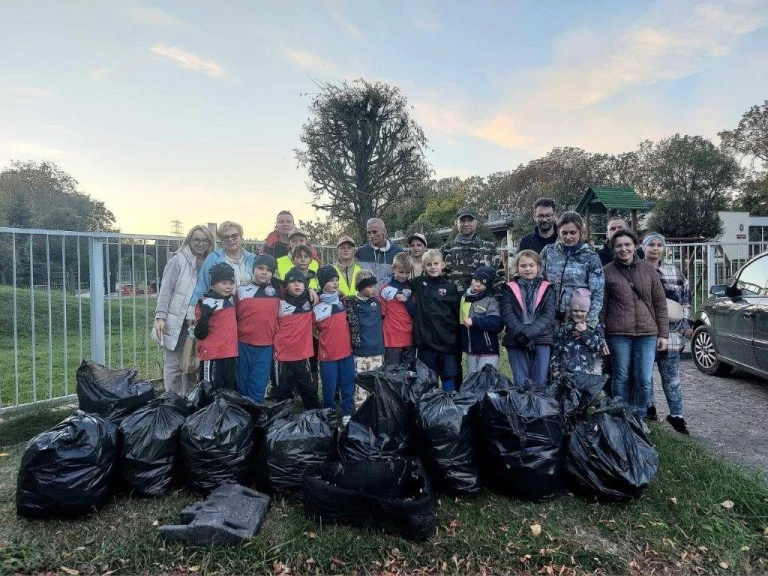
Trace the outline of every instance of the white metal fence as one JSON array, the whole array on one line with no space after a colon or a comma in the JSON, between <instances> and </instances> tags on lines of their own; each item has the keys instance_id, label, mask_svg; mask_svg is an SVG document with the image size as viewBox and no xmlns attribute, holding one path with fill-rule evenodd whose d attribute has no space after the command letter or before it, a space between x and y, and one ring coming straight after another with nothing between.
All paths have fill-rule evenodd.
<instances>
[{"instance_id":1,"label":"white metal fence","mask_svg":"<svg viewBox=\"0 0 768 576\"><path fill-rule=\"evenodd\" d=\"M87 357L114 368L136 366L144 378L154 379L162 376L162 351L151 339L157 292L164 266L182 242L181 237L0 228L0 387L0 412L32 404L71 396L75 390L75 371L81 359ZM690 280L696 306L706 298L711 285L724 282L750 257L768 248L768 243L738 245L702 244L669 245L668 255L684 272ZM335 260L335 246L318 246L319 254L324 263ZM261 243L249 242L244 247L257 252Z\"/></svg>"}]
</instances>

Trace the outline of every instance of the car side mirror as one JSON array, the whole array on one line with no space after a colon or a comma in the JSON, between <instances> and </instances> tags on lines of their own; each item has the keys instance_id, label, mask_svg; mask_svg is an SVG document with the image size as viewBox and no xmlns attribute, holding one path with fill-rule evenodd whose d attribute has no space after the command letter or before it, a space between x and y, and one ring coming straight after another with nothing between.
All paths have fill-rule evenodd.
<instances>
[{"instance_id":1,"label":"car side mirror","mask_svg":"<svg viewBox=\"0 0 768 576\"><path fill-rule=\"evenodd\" d=\"M720 297L726 296L727 292L727 286L723 284L716 284L711 287L709 291L710 295Z\"/></svg>"}]
</instances>

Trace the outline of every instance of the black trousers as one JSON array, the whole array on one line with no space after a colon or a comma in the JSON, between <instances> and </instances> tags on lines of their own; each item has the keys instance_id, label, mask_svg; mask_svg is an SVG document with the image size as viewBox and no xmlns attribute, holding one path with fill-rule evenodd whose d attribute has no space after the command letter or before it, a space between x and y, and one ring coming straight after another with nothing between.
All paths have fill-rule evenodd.
<instances>
[{"instance_id":1,"label":"black trousers","mask_svg":"<svg viewBox=\"0 0 768 576\"><path fill-rule=\"evenodd\" d=\"M322 407L318 397L318 390L312 379L310 364L309 359L295 361L279 361L275 362L276 383L277 392L276 397L277 402L293 398L293 391L295 387L300 395L305 409L314 409Z\"/></svg>"},{"instance_id":2,"label":"black trousers","mask_svg":"<svg viewBox=\"0 0 768 576\"><path fill-rule=\"evenodd\" d=\"M204 360L200 362L200 381L208 381L213 385L213 389L228 388L233 390L237 390L237 357L209 360Z\"/></svg>"},{"instance_id":3,"label":"black trousers","mask_svg":"<svg viewBox=\"0 0 768 576\"><path fill-rule=\"evenodd\" d=\"M385 348L384 359L384 365L398 365L403 364L408 365L416 358L416 349L414 345L404 347L396 347Z\"/></svg>"}]
</instances>

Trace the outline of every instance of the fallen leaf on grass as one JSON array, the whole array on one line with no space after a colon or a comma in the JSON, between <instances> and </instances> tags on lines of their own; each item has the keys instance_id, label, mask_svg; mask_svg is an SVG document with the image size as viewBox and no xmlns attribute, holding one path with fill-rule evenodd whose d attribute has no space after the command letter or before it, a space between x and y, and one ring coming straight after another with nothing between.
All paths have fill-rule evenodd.
<instances>
[{"instance_id":1,"label":"fallen leaf on grass","mask_svg":"<svg viewBox=\"0 0 768 576\"><path fill-rule=\"evenodd\" d=\"M197 572L200 570L200 566L191 566L190 568L189 566L189 571L192 572Z\"/></svg>"},{"instance_id":2,"label":"fallen leaf on grass","mask_svg":"<svg viewBox=\"0 0 768 576\"><path fill-rule=\"evenodd\" d=\"M539 523L535 523L531 525L530 526L530 527L532 534L536 537L540 535L542 530L541 526Z\"/></svg>"},{"instance_id":3,"label":"fallen leaf on grass","mask_svg":"<svg viewBox=\"0 0 768 576\"><path fill-rule=\"evenodd\" d=\"M69 568L65 566L62 566L61 569L62 571L71 576L79 576L80 572L80 571L75 569Z\"/></svg>"},{"instance_id":4,"label":"fallen leaf on grass","mask_svg":"<svg viewBox=\"0 0 768 576\"><path fill-rule=\"evenodd\" d=\"M155 520L152 522L152 526L157 527L159 526L159 521L157 520Z\"/></svg>"},{"instance_id":5,"label":"fallen leaf on grass","mask_svg":"<svg viewBox=\"0 0 768 576\"><path fill-rule=\"evenodd\" d=\"M673 506L677 506L678 504L677 498L676 497L672 497L670 498L670 502Z\"/></svg>"},{"instance_id":6,"label":"fallen leaf on grass","mask_svg":"<svg viewBox=\"0 0 768 576\"><path fill-rule=\"evenodd\" d=\"M727 570L728 568L729 570L729 565L727 562L723 561L722 560L719 564L720 567Z\"/></svg>"},{"instance_id":7,"label":"fallen leaf on grass","mask_svg":"<svg viewBox=\"0 0 768 576\"><path fill-rule=\"evenodd\" d=\"M733 508L734 506L734 502L730 500L726 500L720 503L720 505L725 509L729 510Z\"/></svg>"},{"instance_id":8,"label":"fallen leaf on grass","mask_svg":"<svg viewBox=\"0 0 768 576\"><path fill-rule=\"evenodd\" d=\"M312 540L316 539L317 536L315 532L306 532L302 533L309 539Z\"/></svg>"},{"instance_id":9,"label":"fallen leaf on grass","mask_svg":"<svg viewBox=\"0 0 768 576\"><path fill-rule=\"evenodd\" d=\"M748 546L742 546L740 549L740 551L744 552L748 552L750 549L750 547Z\"/></svg>"},{"instance_id":10,"label":"fallen leaf on grass","mask_svg":"<svg viewBox=\"0 0 768 576\"><path fill-rule=\"evenodd\" d=\"M3 453L0 453L0 457L9 457L9 453L5 452L1 452Z\"/></svg>"}]
</instances>

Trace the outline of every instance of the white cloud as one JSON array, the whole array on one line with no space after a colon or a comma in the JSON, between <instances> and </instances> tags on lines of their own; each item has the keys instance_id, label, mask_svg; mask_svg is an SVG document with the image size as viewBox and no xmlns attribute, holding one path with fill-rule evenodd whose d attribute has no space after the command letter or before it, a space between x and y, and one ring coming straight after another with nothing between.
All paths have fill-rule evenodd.
<instances>
[{"instance_id":1,"label":"white cloud","mask_svg":"<svg viewBox=\"0 0 768 576\"><path fill-rule=\"evenodd\" d=\"M281 50L281 54L301 69L303 70L317 72L330 70L335 68L334 64L318 54L311 52L292 49L284 47Z\"/></svg>"},{"instance_id":2,"label":"white cloud","mask_svg":"<svg viewBox=\"0 0 768 576\"><path fill-rule=\"evenodd\" d=\"M366 39L362 32L361 32L359 28L345 18L340 12L336 11L332 11L331 16L335 22L336 22L348 32L352 36L359 41L364 42Z\"/></svg>"},{"instance_id":3,"label":"white cloud","mask_svg":"<svg viewBox=\"0 0 768 576\"><path fill-rule=\"evenodd\" d=\"M223 68L213 60L204 58L189 52L177 48L160 45L151 46L150 51L155 54L174 64L183 68L206 74L213 77L221 77L224 73Z\"/></svg>"},{"instance_id":4,"label":"white cloud","mask_svg":"<svg viewBox=\"0 0 768 576\"><path fill-rule=\"evenodd\" d=\"M33 142L17 140L10 138L0 139L0 149L3 155L24 160L31 159L44 159L59 158L65 154L63 150L38 144Z\"/></svg>"},{"instance_id":5,"label":"white cloud","mask_svg":"<svg viewBox=\"0 0 768 576\"><path fill-rule=\"evenodd\" d=\"M179 18L158 9L140 6L135 6L130 9L129 15L132 19L137 22L144 25L170 29L191 29L196 28L189 22Z\"/></svg>"}]
</instances>

